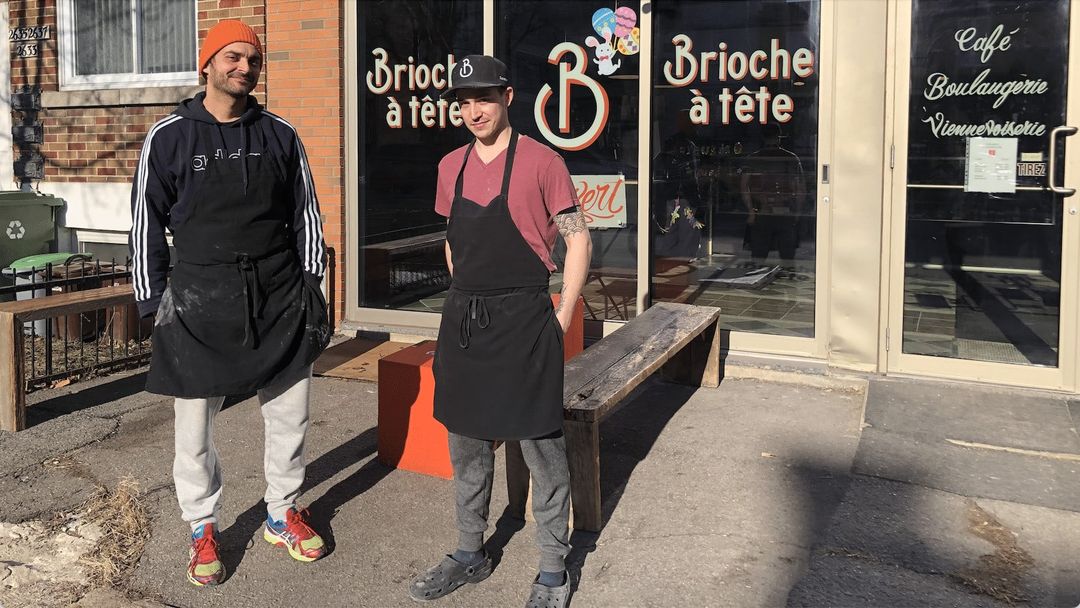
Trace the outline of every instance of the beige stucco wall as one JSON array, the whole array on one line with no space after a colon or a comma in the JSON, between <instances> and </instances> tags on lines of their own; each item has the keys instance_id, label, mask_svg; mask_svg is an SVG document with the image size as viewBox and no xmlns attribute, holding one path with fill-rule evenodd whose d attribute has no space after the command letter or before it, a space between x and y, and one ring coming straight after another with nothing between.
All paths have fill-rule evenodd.
<instances>
[{"instance_id":1,"label":"beige stucco wall","mask_svg":"<svg viewBox=\"0 0 1080 608\"><path fill-rule=\"evenodd\" d=\"M885 131L887 22L887 2L850 2L838 0L834 2L833 56L824 60L832 62L834 72L833 91L822 91L823 101L832 103L830 198L826 205L819 199L819 209L829 214L830 227L828 255L827 336L827 356L831 366L871 371L878 369L879 323L885 303L881 299L881 271L884 177L888 159L888 144Z\"/></svg>"}]
</instances>

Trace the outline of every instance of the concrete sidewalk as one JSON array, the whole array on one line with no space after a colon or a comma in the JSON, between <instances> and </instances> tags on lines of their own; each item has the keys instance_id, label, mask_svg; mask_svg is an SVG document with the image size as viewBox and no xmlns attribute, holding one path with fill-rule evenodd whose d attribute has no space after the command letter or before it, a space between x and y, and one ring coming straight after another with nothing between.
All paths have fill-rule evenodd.
<instances>
[{"instance_id":1,"label":"concrete sidewalk","mask_svg":"<svg viewBox=\"0 0 1080 608\"><path fill-rule=\"evenodd\" d=\"M1074 556L1080 544L1080 493L1075 482L1080 450L1069 402L1060 396L914 381L842 379L732 367L719 389L694 389L651 380L601 427L605 527L600 535L574 534L570 565L577 584L572 606L1007 606L1009 602L1071 607L1080 602L1080 581ZM124 476L137 478L151 517L150 541L123 592L147 605L255 607L414 606L404 589L410 579L454 547L452 482L386 468L376 461L376 384L316 378L309 452L308 484L302 497L333 551L315 564L300 564L262 541L262 421L254 399L232 404L219 415L217 434L225 475L223 545L230 578L221 587L198 589L186 582L187 526L180 519L171 480L172 402L141 391L141 373L34 395L30 430L0 436L0 523L46 520L85 501L99 484L111 488ZM432 606L522 606L537 565L532 525L498 517L507 503L499 451L488 548L499 561L489 580L457 591ZM17 564L0 553L0 604L12 608L27 600L27 587L10 587ZM125 600L102 589L84 597L81 606L118 606ZM944 443L946 439L1008 450ZM72 600L87 590L66 588ZM958 416L968 423L945 424Z\"/></svg>"}]
</instances>

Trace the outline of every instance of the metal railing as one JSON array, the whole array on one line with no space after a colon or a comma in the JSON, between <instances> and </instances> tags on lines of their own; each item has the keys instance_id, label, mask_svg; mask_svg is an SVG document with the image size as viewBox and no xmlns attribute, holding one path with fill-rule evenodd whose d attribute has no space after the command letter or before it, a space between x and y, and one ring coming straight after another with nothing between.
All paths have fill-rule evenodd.
<instances>
[{"instance_id":1,"label":"metal railing","mask_svg":"<svg viewBox=\"0 0 1080 608\"><path fill-rule=\"evenodd\" d=\"M24 323L24 377L27 392L48 387L60 381L88 377L107 371L136 367L149 360L152 321L140 319L136 307L131 304L103 308L87 312L72 313ZM26 300L129 283L131 275L129 259L119 264L115 259L105 262L98 260L91 261L85 256L74 256L66 263L17 270L3 269L3 274L15 283L0 287L0 301Z\"/></svg>"},{"instance_id":2,"label":"metal railing","mask_svg":"<svg viewBox=\"0 0 1080 608\"><path fill-rule=\"evenodd\" d=\"M72 313L24 323L24 377L26 392L54 386L57 382L91 377L98 374L137 367L148 362L151 354L152 318L141 319L134 304L105 307L90 312ZM90 260L88 256L75 254L65 264L53 264L15 271L10 268L0 270L4 276L15 282L10 285L0 285L0 302L34 299L59 294L131 283L130 257L119 264L114 258L108 261ZM336 284L337 258L335 248L328 249L327 273L328 313L333 325L336 312Z\"/></svg>"}]
</instances>

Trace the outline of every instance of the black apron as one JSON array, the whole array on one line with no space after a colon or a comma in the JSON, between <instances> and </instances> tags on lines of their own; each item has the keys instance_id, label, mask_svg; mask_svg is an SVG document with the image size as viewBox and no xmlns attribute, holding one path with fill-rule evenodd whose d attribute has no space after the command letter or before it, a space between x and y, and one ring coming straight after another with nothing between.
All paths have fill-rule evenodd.
<instances>
[{"instance_id":1,"label":"black apron","mask_svg":"<svg viewBox=\"0 0 1080 608\"><path fill-rule=\"evenodd\" d=\"M447 233L453 264L452 284L445 301L433 365L435 381L434 416L453 433L480 439L516 440L545 436L562 429L563 337L549 297L549 270L523 237L511 218L507 200L518 135L514 132L507 151L501 193L485 207L462 196L464 172L474 145L470 143L457 179Z\"/></svg>"},{"instance_id":2,"label":"black apron","mask_svg":"<svg viewBox=\"0 0 1080 608\"><path fill-rule=\"evenodd\" d=\"M229 159L210 161L203 177L196 185L191 207L173 235L177 259L159 307L152 336L152 356L146 387L149 392L185 398L200 398L243 394L265 387L279 377L295 374L312 363L329 342L331 332L324 298L318 284L301 270L290 226L292 189L267 155L249 156L245 152L238 162L247 162L248 182L246 187Z\"/></svg>"}]
</instances>

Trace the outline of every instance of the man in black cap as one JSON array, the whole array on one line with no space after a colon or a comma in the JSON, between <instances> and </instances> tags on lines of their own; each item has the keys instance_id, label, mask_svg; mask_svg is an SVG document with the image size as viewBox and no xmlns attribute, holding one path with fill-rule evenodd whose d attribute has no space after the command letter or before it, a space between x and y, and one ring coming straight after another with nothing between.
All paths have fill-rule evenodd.
<instances>
[{"instance_id":1,"label":"man in black cap","mask_svg":"<svg viewBox=\"0 0 1080 608\"><path fill-rule=\"evenodd\" d=\"M434 416L447 427L455 482L459 548L410 583L411 598L422 601L439 598L467 583L479 582L491 574L492 561L483 549L493 478L495 441L507 441L507 450L520 450L533 478L533 509L541 558L540 571L531 588L527 606L565 606L569 596L569 580L563 563L568 552L569 474L562 431L563 337L587 274L592 244L570 175L561 157L548 147L511 129L507 110L514 96L504 63L491 57L471 54L453 67L445 96L453 96L461 106L461 116L475 141L446 155L440 163L435 210L448 218L446 258L453 279L444 307L433 369L435 377ZM570 304L554 309L549 294L549 280L555 265L550 254L559 234L567 247L560 302Z\"/></svg>"}]
</instances>

